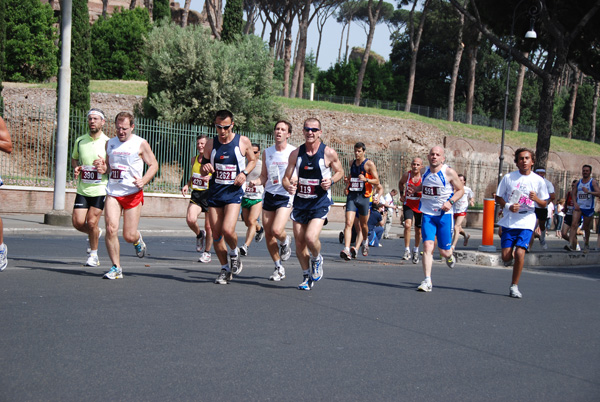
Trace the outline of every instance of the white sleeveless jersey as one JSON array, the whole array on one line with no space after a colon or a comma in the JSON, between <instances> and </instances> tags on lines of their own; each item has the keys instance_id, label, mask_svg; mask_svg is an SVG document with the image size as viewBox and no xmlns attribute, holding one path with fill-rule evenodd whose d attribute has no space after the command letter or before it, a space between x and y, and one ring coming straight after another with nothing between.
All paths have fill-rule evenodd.
<instances>
[{"instance_id":1,"label":"white sleeveless jersey","mask_svg":"<svg viewBox=\"0 0 600 402\"><path fill-rule=\"evenodd\" d=\"M453 213L453 208L444 212L441 208L445 202L449 200L454 195L454 189L446 175L446 171L449 167L444 164L441 169L441 170L436 173L432 173L428 167L422 178L422 194L419 209L421 212L429 215L441 215L445 213Z\"/></svg>"},{"instance_id":2,"label":"white sleeveless jersey","mask_svg":"<svg viewBox=\"0 0 600 402\"><path fill-rule=\"evenodd\" d=\"M265 185L265 191L274 195L289 196L291 195L284 189L281 181L284 176L287 165L288 167L289 155L297 148L289 143L283 151L277 151L275 144L265 150L265 161L267 172L267 181Z\"/></svg>"},{"instance_id":3,"label":"white sleeveless jersey","mask_svg":"<svg viewBox=\"0 0 600 402\"><path fill-rule=\"evenodd\" d=\"M135 178L142 178L144 163L139 154L143 139L133 133L128 140L124 142L119 141L118 137L111 138L107 144L107 157L110 168L109 178L107 188L107 194L112 196L119 197L130 195L141 191L134 183Z\"/></svg>"},{"instance_id":4,"label":"white sleeveless jersey","mask_svg":"<svg viewBox=\"0 0 600 402\"><path fill-rule=\"evenodd\" d=\"M586 183L585 183L580 179L577 185L576 191L577 197L576 201L581 209L594 209L594 196L590 192L594 191L592 185L593 179L589 178L591 179ZM589 192L585 193L582 188L587 188Z\"/></svg>"}]
</instances>

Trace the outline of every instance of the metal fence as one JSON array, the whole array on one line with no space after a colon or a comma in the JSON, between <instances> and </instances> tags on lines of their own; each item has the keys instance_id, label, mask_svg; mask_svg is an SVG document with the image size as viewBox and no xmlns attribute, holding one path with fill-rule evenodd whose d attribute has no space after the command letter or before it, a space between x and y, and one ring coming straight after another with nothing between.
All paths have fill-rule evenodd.
<instances>
[{"instance_id":1,"label":"metal fence","mask_svg":"<svg viewBox=\"0 0 600 402\"><path fill-rule=\"evenodd\" d=\"M6 185L41 187L53 187L55 176L55 134L57 127L55 108L41 108L28 104L14 104L4 111L4 117L13 141L13 152L9 155L0 153L0 172ZM217 134L214 127L200 126L167 122L143 118L136 118L134 132L148 141L159 163L158 173L146 188L148 192L177 194L190 176L191 160L196 154L196 136L203 134L211 138ZM403 169L404 154L382 150L369 153L368 157L374 161L378 167L384 187L390 189L398 182L400 173ZM88 133L87 118L84 112L72 111L70 117L70 124L68 144L69 160L76 137ZM273 133L242 132L237 130L263 149L273 144ZM345 171L353 159L353 145L337 144L329 144L339 153ZM341 180L333 186L333 196L335 201L345 201L344 184ZM75 188L76 184L73 180L73 170L67 167L67 188ZM103 130L110 138L116 135L114 125L108 121Z\"/></svg>"},{"instance_id":2,"label":"metal fence","mask_svg":"<svg viewBox=\"0 0 600 402\"><path fill-rule=\"evenodd\" d=\"M5 110L4 116L13 140L13 152L9 155L0 152L0 173L6 185L42 187L54 187L56 114L54 108L45 109L26 104L16 104ZM216 134L214 127L210 127L166 122L142 118L136 118L135 132L149 142L159 162L159 170L153 181L146 187L148 192L179 194L181 186L189 179L191 166L190 162L196 151L195 146L197 135L204 134L211 138ZM448 154L447 161L458 173L466 174L467 184L474 192L476 203L481 204L485 197L490 197L496 188L498 180L498 164L453 157ZM404 152L385 150L367 149L366 155L377 167L381 182L386 192L396 188L403 173L409 169L412 158L419 155L410 155ZM548 169L547 178L555 185L557 199L564 197L571 179L578 176L579 172L571 172ZM72 112L70 118L69 147L69 157L75 139L80 135L88 132L87 119L84 113ZM337 151L346 174L348 174L350 164L354 159L353 144L328 144ZM251 141L259 144L263 150L274 143L272 133L238 132L249 137ZM336 202L345 202L344 184L341 180L333 186L333 197ZM503 175L517 168L512 161L505 160ZM115 135L114 125L107 122L104 131L110 138ZM72 175L72 169L68 168L67 188L75 188Z\"/></svg>"}]
</instances>

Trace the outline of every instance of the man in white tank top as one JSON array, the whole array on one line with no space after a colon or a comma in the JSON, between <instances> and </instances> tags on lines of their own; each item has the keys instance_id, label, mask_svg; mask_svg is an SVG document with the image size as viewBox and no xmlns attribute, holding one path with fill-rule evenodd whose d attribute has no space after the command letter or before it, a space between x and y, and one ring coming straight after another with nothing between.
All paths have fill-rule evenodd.
<instances>
[{"instance_id":1,"label":"man in white tank top","mask_svg":"<svg viewBox=\"0 0 600 402\"><path fill-rule=\"evenodd\" d=\"M591 165L584 165L582 168L582 179L577 182L573 195L574 199L574 204L572 224L570 237L571 251L576 250L577 242L576 237L579 220L583 218L584 242L584 253L589 252L589 242L591 230L590 226L592 222L594 214L594 205L595 197L600 196L600 187L597 181L591 177L592 169Z\"/></svg>"},{"instance_id":2,"label":"man in white tank top","mask_svg":"<svg viewBox=\"0 0 600 402\"><path fill-rule=\"evenodd\" d=\"M407 190L408 195L421 191L422 193L419 209L423 214L421 230L424 250L423 257L423 269L425 278L417 289L419 291L430 292L432 288L431 273L432 268L434 243L437 238L440 255L445 258L448 266L454 269L455 262L451 248L453 225L453 206L464 194L463 184L454 170L444 163L445 159L444 149L440 146L434 146L428 154L429 167L421 169L422 178L420 187L410 186Z\"/></svg>"},{"instance_id":3,"label":"man in white tank top","mask_svg":"<svg viewBox=\"0 0 600 402\"><path fill-rule=\"evenodd\" d=\"M263 162L260 177L252 183L256 185L264 185L265 188L262 207L263 226L268 250L275 265L274 271L268 280L281 281L286 277L285 270L281 262L289 260L291 253L291 238L284 229L289 220L292 208L292 198L282 185L282 180L289 161L289 155L297 148L287 142L292 132L292 124L282 119L275 124L274 133L275 144L264 150L262 157Z\"/></svg>"},{"instance_id":4,"label":"man in white tank top","mask_svg":"<svg viewBox=\"0 0 600 402\"><path fill-rule=\"evenodd\" d=\"M108 173L107 197L105 202L106 244L108 253L113 265L109 271L103 277L107 279L122 279L123 275L120 263L120 248L118 238L118 232L121 213L123 214L123 237L126 242L133 243L137 255L140 259L145 256L146 246L138 229L143 201L143 187L151 181L158 169L158 163L147 141L134 134L134 116L128 112L120 112L115 119L115 124L117 135L106 143L106 158L100 158L95 162L97 169L101 174ZM147 172L143 174L144 162L148 165Z\"/></svg>"}]
</instances>

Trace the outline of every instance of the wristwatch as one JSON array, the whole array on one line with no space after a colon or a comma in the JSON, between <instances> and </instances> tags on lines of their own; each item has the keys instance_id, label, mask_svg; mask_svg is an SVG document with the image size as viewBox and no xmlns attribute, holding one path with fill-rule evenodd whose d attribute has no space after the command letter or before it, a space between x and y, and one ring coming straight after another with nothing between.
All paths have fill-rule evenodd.
<instances>
[{"instance_id":1,"label":"wristwatch","mask_svg":"<svg viewBox=\"0 0 600 402\"><path fill-rule=\"evenodd\" d=\"M243 173L246 177L250 174L248 173L244 170L240 173Z\"/></svg>"}]
</instances>

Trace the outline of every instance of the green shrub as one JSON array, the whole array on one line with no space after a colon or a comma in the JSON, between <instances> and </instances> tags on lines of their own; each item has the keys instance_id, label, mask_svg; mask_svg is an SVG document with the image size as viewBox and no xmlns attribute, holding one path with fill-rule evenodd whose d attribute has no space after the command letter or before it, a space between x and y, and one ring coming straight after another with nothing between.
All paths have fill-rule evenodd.
<instances>
[{"instance_id":1,"label":"green shrub","mask_svg":"<svg viewBox=\"0 0 600 402\"><path fill-rule=\"evenodd\" d=\"M152 28L149 18L148 9L138 7L133 10L117 10L108 18L100 18L92 25L91 37L92 61L91 65L92 79L107 79L142 80L146 78L142 68L143 53L145 37Z\"/></svg>"},{"instance_id":2,"label":"green shrub","mask_svg":"<svg viewBox=\"0 0 600 402\"><path fill-rule=\"evenodd\" d=\"M54 25L57 21L54 17L52 8L47 4L41 4L39 0L6 0L6 33L5 56L6 68L4 78L9 81L23 81L42 82L56 75L58 70L57 61L57 47L55 43L57 35Z\"/></svg>"},{"instance_id":3,"label":"green shrub","mask_svg":"<svg viewBox=\"0 0 600 402\"><path fill-rule=\"evenodd\" d=\"M259 37L245 36L238 42L229 44L213 39L209 31L202 27L192 26L184 28L172 24L157 27L150 33L146 45L146 60L144 66L148 82L148 95L144 104L145 116L168 121L181 122L203 125L212 125L215 111L221 109L230 109L234 114L238 128L251 131L271 130L272 123L281 116L281 108L273 101L272 72L272 64L268 49Z\"/></svg>"}]
</instances>

